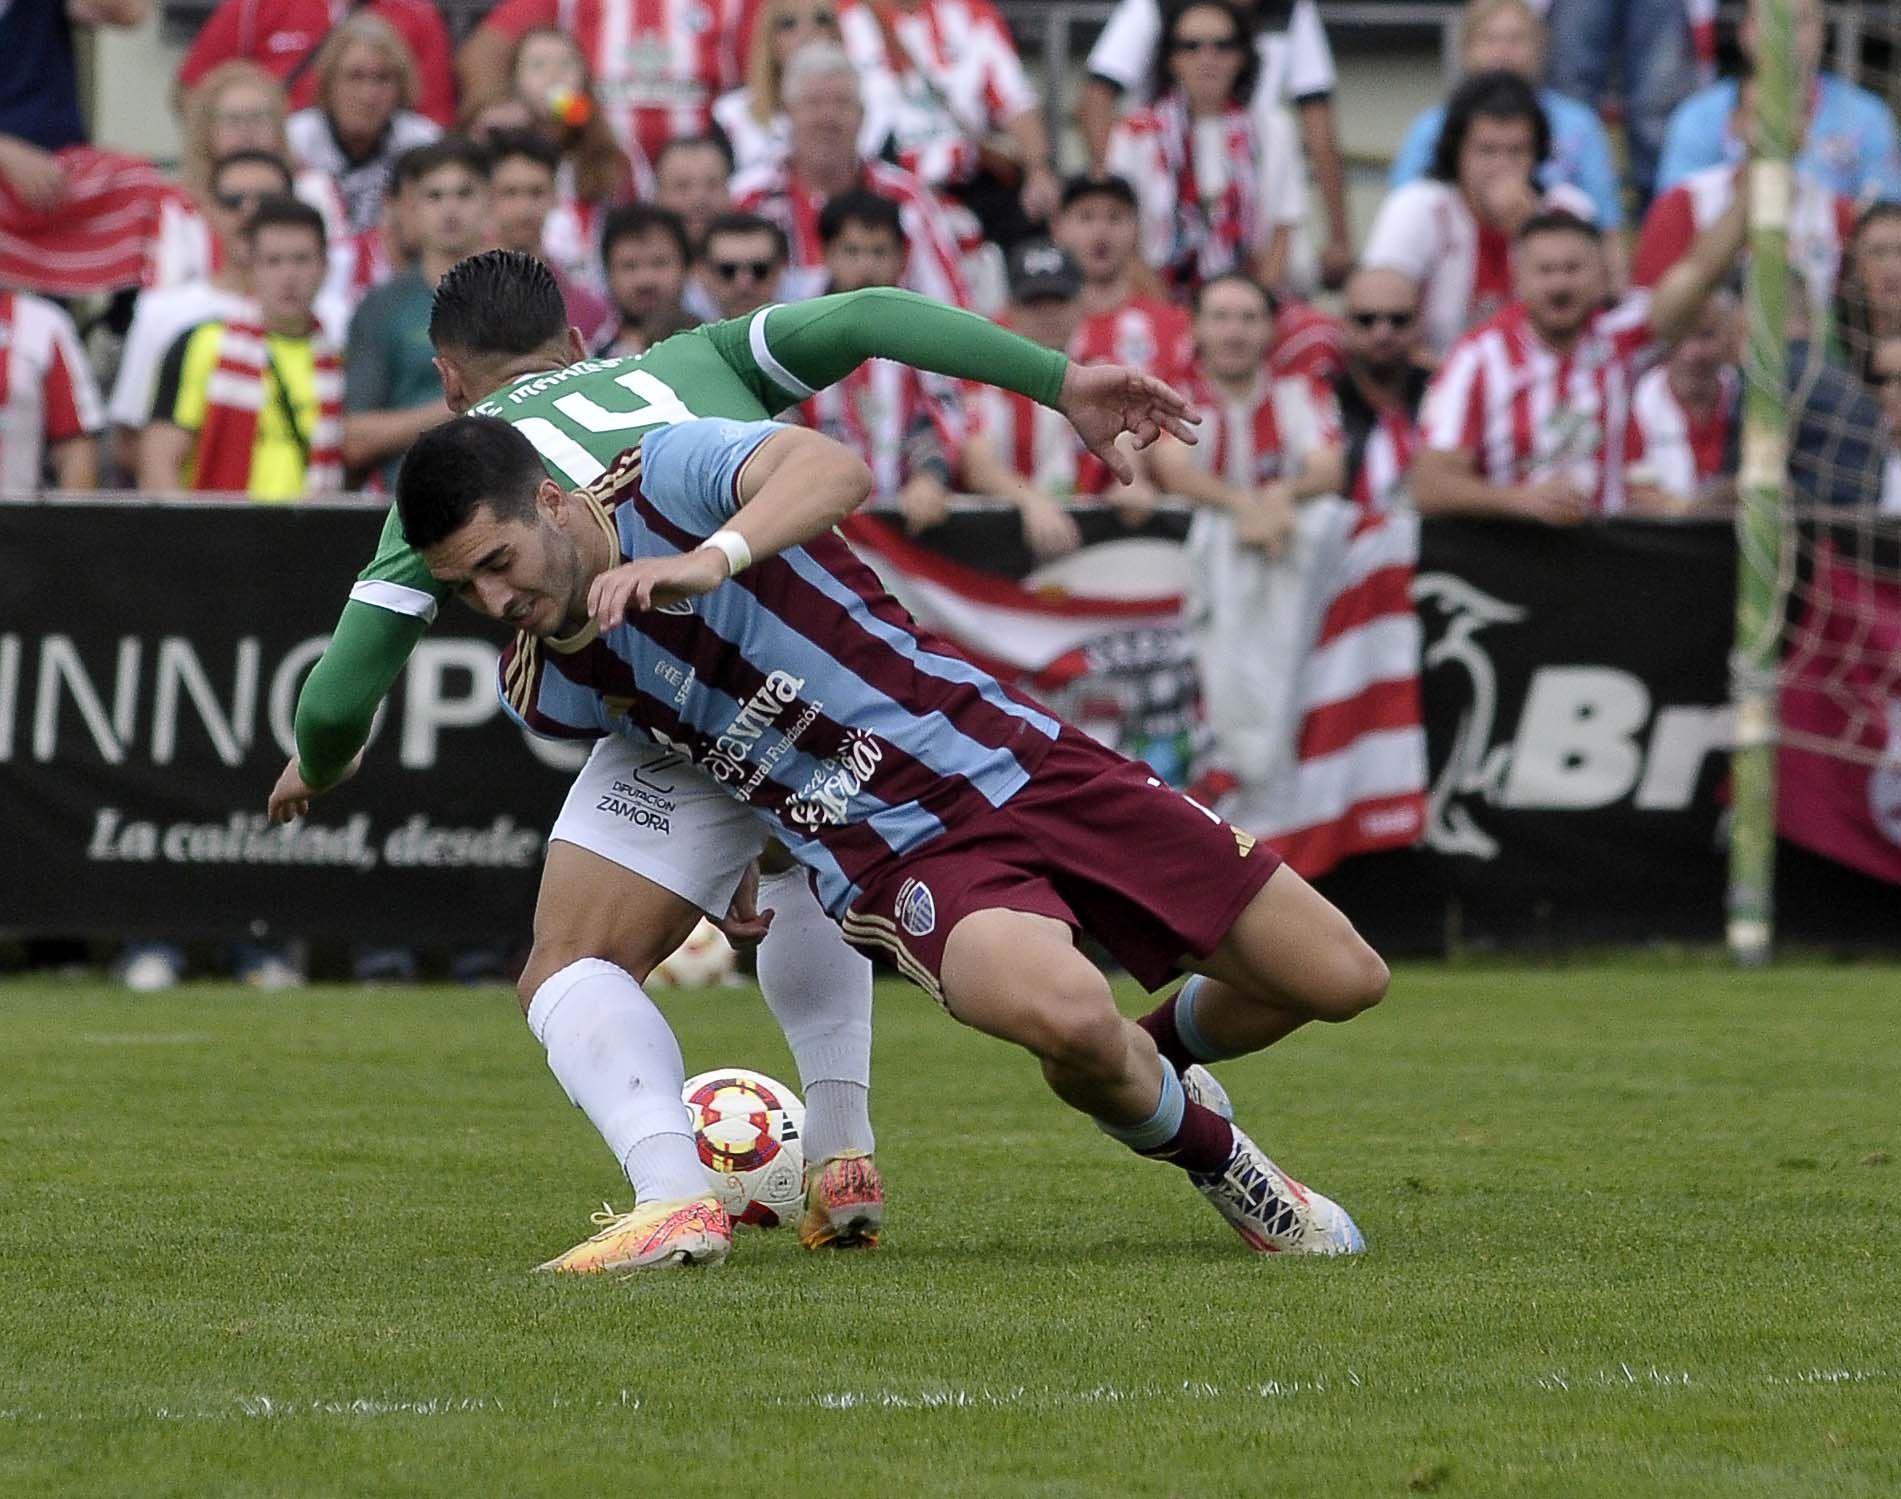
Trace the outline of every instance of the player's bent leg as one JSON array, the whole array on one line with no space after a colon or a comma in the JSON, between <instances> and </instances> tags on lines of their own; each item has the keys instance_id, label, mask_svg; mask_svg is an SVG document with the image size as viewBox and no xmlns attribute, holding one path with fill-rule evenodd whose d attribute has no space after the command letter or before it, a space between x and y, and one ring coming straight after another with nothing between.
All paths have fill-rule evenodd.
<instances>
[{"instance_id":1,"label":"player's bent leg","mask_svg":"<svg viewBox=\"0 0 1901 1499\"><path fill-rule=\"evenodd\" d=\"M548 977L582 958L598 958L613 963L643 984L650 971L684 941L700 918L699 909L686 899L633 870L571 842L558 839L550 843L543 868L534 921L533 946L517 987L524 1012Z\"/></svg>"}]
</instances>

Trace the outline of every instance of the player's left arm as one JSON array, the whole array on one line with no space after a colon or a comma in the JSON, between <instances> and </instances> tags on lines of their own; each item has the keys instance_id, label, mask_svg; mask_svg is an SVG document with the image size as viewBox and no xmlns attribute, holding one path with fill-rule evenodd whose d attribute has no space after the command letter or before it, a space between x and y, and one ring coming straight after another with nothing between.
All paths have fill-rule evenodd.
<instances>
[{"instance_id":1,"label":"player's left arm","mask_svg":"<svg viewBox=\"0 0 1901 1499\"><path fill-rule=\"evenodd\" d=\"M640 558L601 573L589 589L589 614L603 630L614 628L630 615L707 593L747 567L824 534L856 510L872 493L873 477L865 463L843 445L815 431L772 423L705 419L660 428L643 439L641 488L650 502L677 525L708 538L696 549L669 556Z\"/></svg>"},{"instance_id":2,"label":"player's left arm","mask_svg":"<svg viewBox=\"0 0 1901 1499\"><path fill-rule=\"evenodd\" d=\"M1061 352L1041 347L978 316L896 288L873 288L775 306L705 330L721 354L771 411L781 410L840 380L868 358L880 357L953 378L977 380L1022 394L1067 415L1088 448L1126 483L1133 472L1128 455L1115 451L1114 439L1124 431L1132 433L1138 448L1149 446L1164 429L1192 444L1192 416L1186 401L1164 381L1118 365L1075 365Z\"/></svg>"}]
</instances>

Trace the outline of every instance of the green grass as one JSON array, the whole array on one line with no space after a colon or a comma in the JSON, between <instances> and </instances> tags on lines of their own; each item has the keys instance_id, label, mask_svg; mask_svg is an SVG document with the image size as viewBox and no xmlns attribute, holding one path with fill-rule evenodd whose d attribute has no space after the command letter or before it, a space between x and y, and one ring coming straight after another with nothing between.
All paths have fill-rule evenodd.
<instances>
[{"instance_id":1,"label":"green grass","mask_svg":"<svg viewBox=\"0 0 1901 1499\"><path fill-rule=\"evenodd\" d=\"M526 1269L588 1231L587 1211L626 1188L501 992L318 990L281 998L210 986L152 1000L66 984L0 984L0 1494L1149 1494L1897 1494L1901 1482L1901 969L1814 967L1740 976L1707 965L1619 963L1556 968L1407 968L1380 1012L1223 1069L1244 1119L1280 1160L1348 1205L1372 1246L1357 1262L1255 1259L1169 1168L1133 1161L1046 1095L1028 1059L958 1028L909 989L881 993L874 1111L893 1209L885 1246L872 1255L809 1257L786 1232L747 1235L726 1268L618 1282L551 1282ZM738 1062L793 1076L761 1004L745 993L669 1001L690 1068Z\"/></svg>"}]
</instances>

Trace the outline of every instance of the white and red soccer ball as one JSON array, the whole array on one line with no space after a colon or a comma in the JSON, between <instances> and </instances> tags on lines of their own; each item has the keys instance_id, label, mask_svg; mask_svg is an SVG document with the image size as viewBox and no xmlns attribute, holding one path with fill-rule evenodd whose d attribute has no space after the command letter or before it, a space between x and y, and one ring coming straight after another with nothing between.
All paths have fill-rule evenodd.
<instances>
[{"instance_id":1,"label":"white and red soccer ball","mask_svg":"<svg viewBox=\"0 0 1901 1499\"><path fill-rule=\"evenodd\" d=\"M694 1126L697 1150L712 1190L736 1223L773 1228L796 1217L802 1208L804 1192L803 1103L791 1089L767 1075L740 1068L723 1068L699 1073L685 1082L682 1093Z\"/></svg>"}]
</instances>

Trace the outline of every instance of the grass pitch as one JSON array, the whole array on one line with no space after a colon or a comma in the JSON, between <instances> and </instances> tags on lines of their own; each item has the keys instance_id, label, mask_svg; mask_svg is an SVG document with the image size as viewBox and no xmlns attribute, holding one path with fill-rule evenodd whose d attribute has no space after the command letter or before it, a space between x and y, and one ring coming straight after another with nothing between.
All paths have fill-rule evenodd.
<instances>
[{"instance_id":1,"label":"grass pitch","mask_svg":"<svg viewBox=\"0 0 1901 1499\"><path fill-rule=\"evenodd\" d=\"M0 985L0 1494L1342 1494L1865 1494L1901 1493L1901 1163L1901 970L1791 967L1760 975L1624 962L1554 969L1403 969L1381 1011L1222 1069L1244 1120L1277 1158L1349 1206L1372 1248L1352 1263L1254 1258L1169 1168L1133 1161L1046 1095L1028 1059L958 1028L907 988L881 990L874 1112L893 1210L885 1247L870 1255L807 1256L788 1232L745 1235L726 1268L618 1282L551 1282L526 1270L589 1231L587 1211L627 1190L501 992L317 990L282 998L211 986L153 999L59 983ZM756 995L671 998L689 1069L732 1062L795 1075Z\"/></svg>"}]
</instances>

